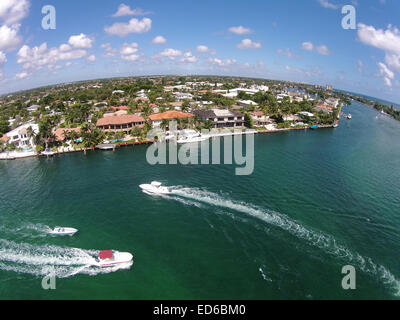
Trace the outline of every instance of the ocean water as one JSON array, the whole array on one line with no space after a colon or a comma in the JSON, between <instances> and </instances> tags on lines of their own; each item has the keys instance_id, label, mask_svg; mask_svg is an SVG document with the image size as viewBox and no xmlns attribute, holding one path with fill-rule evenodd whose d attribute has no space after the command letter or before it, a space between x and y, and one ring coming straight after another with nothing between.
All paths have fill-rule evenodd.
<instances>
[{"instance_id":1,"label":"ocean water","mask_svg":"<svg viewBox=\"0 0 400 320\"><path fill-rule=\"evenodd\" d=\"M339 128L266 134L255 136L255 168L252 176L235 176L235 165L149 165L146 160L146 146L125 147L115 152L97 151L56 156L52 159L38 158L0 162L0 299L400 299L400 123L358 103L342 110L353 114L353 120L342 119ZM100 269L93 265L93 256L102 248L130 252L135 256L133 265L120 268ZM137 185L157 180L175 189L172 194L154 197L142 193ZM356 290L343 290L341 269L347 264L356 268ZM79 232L73 237L55 238L48 235L49 230L58 225L78 228ZM56 273L56 290L44 290L41 285L43 277L51 272Z\"/></svg>"}]
</instances>

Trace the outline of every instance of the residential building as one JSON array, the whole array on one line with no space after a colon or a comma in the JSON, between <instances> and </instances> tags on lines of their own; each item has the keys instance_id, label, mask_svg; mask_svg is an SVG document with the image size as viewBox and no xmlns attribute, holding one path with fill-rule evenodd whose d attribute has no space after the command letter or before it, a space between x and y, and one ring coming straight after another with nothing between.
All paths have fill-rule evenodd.
<instances>
[{"instance_id":1,"label":"residential building","mask_svg":"<svg viewBox=\"0 0 400 320\"><path fill-rule=\"evenodd\" d=\"M102 118L97 121L97 127L107 132L124 132L125 134L129 134L133 127L138 127L143 128L145 123L145 119L140 116L136 115L116 115L112 116L107 116Z\"/></svg>"},{"instance_id":2,"label":"residential building","mask_svg":"<svg viewBox=\"0 0 400 320\"><path fill-rule=\"evenodd\" d=\"M66 139L65 134L65 133L76 132L79 136L80 134L80 128L57 128L53 133L56 139L56 141L63 141Z\"/></svg>"},{"instance_id":3,"label":"residential building","mask_svg":"<svg viewBox=\"0 0 400 320\"><path fill-rule=\"evenodd\" d=\"M172 110L163 113L159 113L150 115L149 119L154 129L155 128L160 127L163 120L172 121L170 120L179 119L189 119L194 118L195 115L190 113L186 113Z\"/></svg>"},{"instance_id":4,"label":"residential building","mask_svg":"<svg viewBox=\"0 0 400 320\"><path fill-rule=\"evenodd\" d=\"M244 115L240 113L234 112L228 110L214 109L209 110L194 110L195 115L199 117L203 121L210 121L214 123L214 128L221 128L244 127Z\"/></svg>"},{"instance_id":5,"label":"residential building","mask_svg":"<svg viewBox=\"0 0 400 320\"><path fill-rule=\"evenodd\" d=\"M39 132L39 128L38 124L33 123L29 123L22 125L11 131L5 134L9 138L8 143L13 143L16 147L21 148L34 148L35 146L33 139L33 137L29 137L28 130L29 127L33 128L32 129L34 134L37 134Z\"/></svg>"},{"instance_id":6,"label":"residential building","mask_svg":"<svg viewBox=\"0 0 400 320\"><path fill-rule=\"evenodd\" d=\"M257 111L255 112L251 112L249 113L253 121L255 127L262 127L267 125L271 123L270 118L270 117L266 115L261 111Z\"/></svg>"}]
</instances>

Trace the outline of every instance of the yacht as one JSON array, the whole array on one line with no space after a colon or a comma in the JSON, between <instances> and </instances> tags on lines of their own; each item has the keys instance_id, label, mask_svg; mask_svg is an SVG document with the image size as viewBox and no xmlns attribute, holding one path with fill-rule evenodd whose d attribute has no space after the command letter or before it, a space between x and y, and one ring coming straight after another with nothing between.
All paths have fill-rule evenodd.
<instances>
[{"instance_id":1,"label":"yacht","mask_svg":"<svg viewBox=\"0 0 400 320\"><path fill-rule=\"evenodd\" d=\"M64 236L68 235L69 236L73 236L78 230L74 228L60 227L56 227L50 232L48 232L52 235L59 236Z\"/></svg>"},{"instance_id":2,"label":"yacht","mask_svg":"<svg viewBox=\"0 0 400 320\"><path fill-rule=\"evenodd\" d=\"M187 143L191 143L204 141L210 138L211 137L207 135L203 136L199 133L194 130L183 130L180 134L177 140L177 143L182 144Z\"/></svg>"},{"instance_id":3,"label":"yacht","mask_svg":"<svg viewBox=\"0 0 400 320\"><path fill-rule=\"evenodd\" d=\"M100 251L98 256L96 259L97 262L100 267L108 267L123 264L131 263L133 260L133 256L131 253L127 252L120 252L112 250L103 250L101 251Z\"/></svg>"},{"instance_id":4,"label":"yacht","mask_svg":"<svg viewBox=\"0 0 400 320\"><path fill-rule=\"evenodd\" d=\"M56 153L50 150L52 149L46 148L48 149L44 149L46 150L42 152L41 155L48 156L52 156Z\"/></svg>"},{"instance_id":5,"label":"yacht","mask_svg":"<svg viewBox=\"0 0 400 320\"><path fill-rule=\"evenodd\" d=\"M171 193L171 192L170 188L164 186L163 187L161 182L154 181L150 184L143 184L139 185L143 192L150 194L167 194Z\"/></svg>"}]
</instances>

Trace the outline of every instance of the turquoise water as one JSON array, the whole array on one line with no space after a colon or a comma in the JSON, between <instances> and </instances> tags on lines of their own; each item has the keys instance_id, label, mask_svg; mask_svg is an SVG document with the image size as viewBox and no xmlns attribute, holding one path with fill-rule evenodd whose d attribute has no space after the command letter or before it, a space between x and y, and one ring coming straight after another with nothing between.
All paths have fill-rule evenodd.
<instances>
[{"instance_id":1,"label":"turquoise water","mask_svg":"<svg viewBox=\"0 0 400 320\"><path fill-rule=\"evenodd\" d=\"M353 115L353 120L341 120L340 128L266 134L255 136L255 170L252 176L234 176L235 166L185 165L150 166L146 161L146 146L125 147L113 152L89 151L86 157L81 153L62 155L50 159L38 158L0 162L0 298L6 299L398 299L400 294L400 123L358 104L342 110ZM125 269L99 269L90 265L93 255L101 248L132 252L135 264ZM141 192L137 185L157 180L174 187L175 193L161 197L152 197ZM341 268L352 264L357 270L357 290L343 291ZM47 231L57 225L74 227L80 230L74 237L56 238L48 236ZM57 274L56 290L42 290L41 280L51 269Z\"/></svg>"}]
</instances>

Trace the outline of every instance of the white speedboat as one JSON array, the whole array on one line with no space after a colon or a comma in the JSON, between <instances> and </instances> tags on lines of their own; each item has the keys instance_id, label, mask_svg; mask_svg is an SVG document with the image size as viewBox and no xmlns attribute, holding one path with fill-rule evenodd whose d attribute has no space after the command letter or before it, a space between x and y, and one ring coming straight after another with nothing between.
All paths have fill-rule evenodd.
<instances>
[{"instance_id":1,"label":"white speedboat","mask_svg":"<svg viewBox=\"0 0 400 320\"><path fill-rule=\"evenodd\" d=\"M55 152L54 152L49 149L47 149L40 154L46 156L51 156L55 155Z\"/></svg>"},{"instance_id":2,"label":"white speedboat","mask_svg":"<svg viewBox=\"0 0 400 320\"><path fill-rule=\"evenodd\" d=\"M171 193L171 191L168 187L162 186L162 183L160 182L154 181L150 184L142 184L138 186L144 191L142 192L153 194L166 194Z\"/></svg>"},{"instance_id":3,"label":"white speedboat","mask_svg":"<svg viewBox=\"0 0 400 320\"><path fill-rule=\"evenodd\" d=\"M352 115L350 114L348 114L347 118L350 119L352 119Z\"/></svg>"},{"instance_id":4,"label":"white speedboat","mask_svg":"<svg viewBox=\"0 0 400 320\"><path fill-rule=\"evenodd\" d=\"M177 138L177 143L181 144L188 143L192 143L204 141L209 139L211 137L207 135L204 135L204 136L194 130L183 130L179 136L178 140Z\"/></svg>"},{"instance_id":5,"label":"white speedboat","mask_svg":"<svg viewBox=\"0 0 400 320\"><path fill-rule=\"evenodd\" d=\"M100 251L98 256L96 259L100 267L108 267L123 264L131 263L133 259L133 255L131 253L127 252L120 252L112 250L104 250Z\"/></svg>"},{"instance_id":6,"label":"white speedboat","mask_svg":"<svg viewBox=\"0 0 400 320\"><path fill-rule=\"evenodd\" d=\"M74 228L64 227L56 227L50 232L48 232L52 235L61 236L73 236L78 230Z\"/></svg>"}]
</instances>

